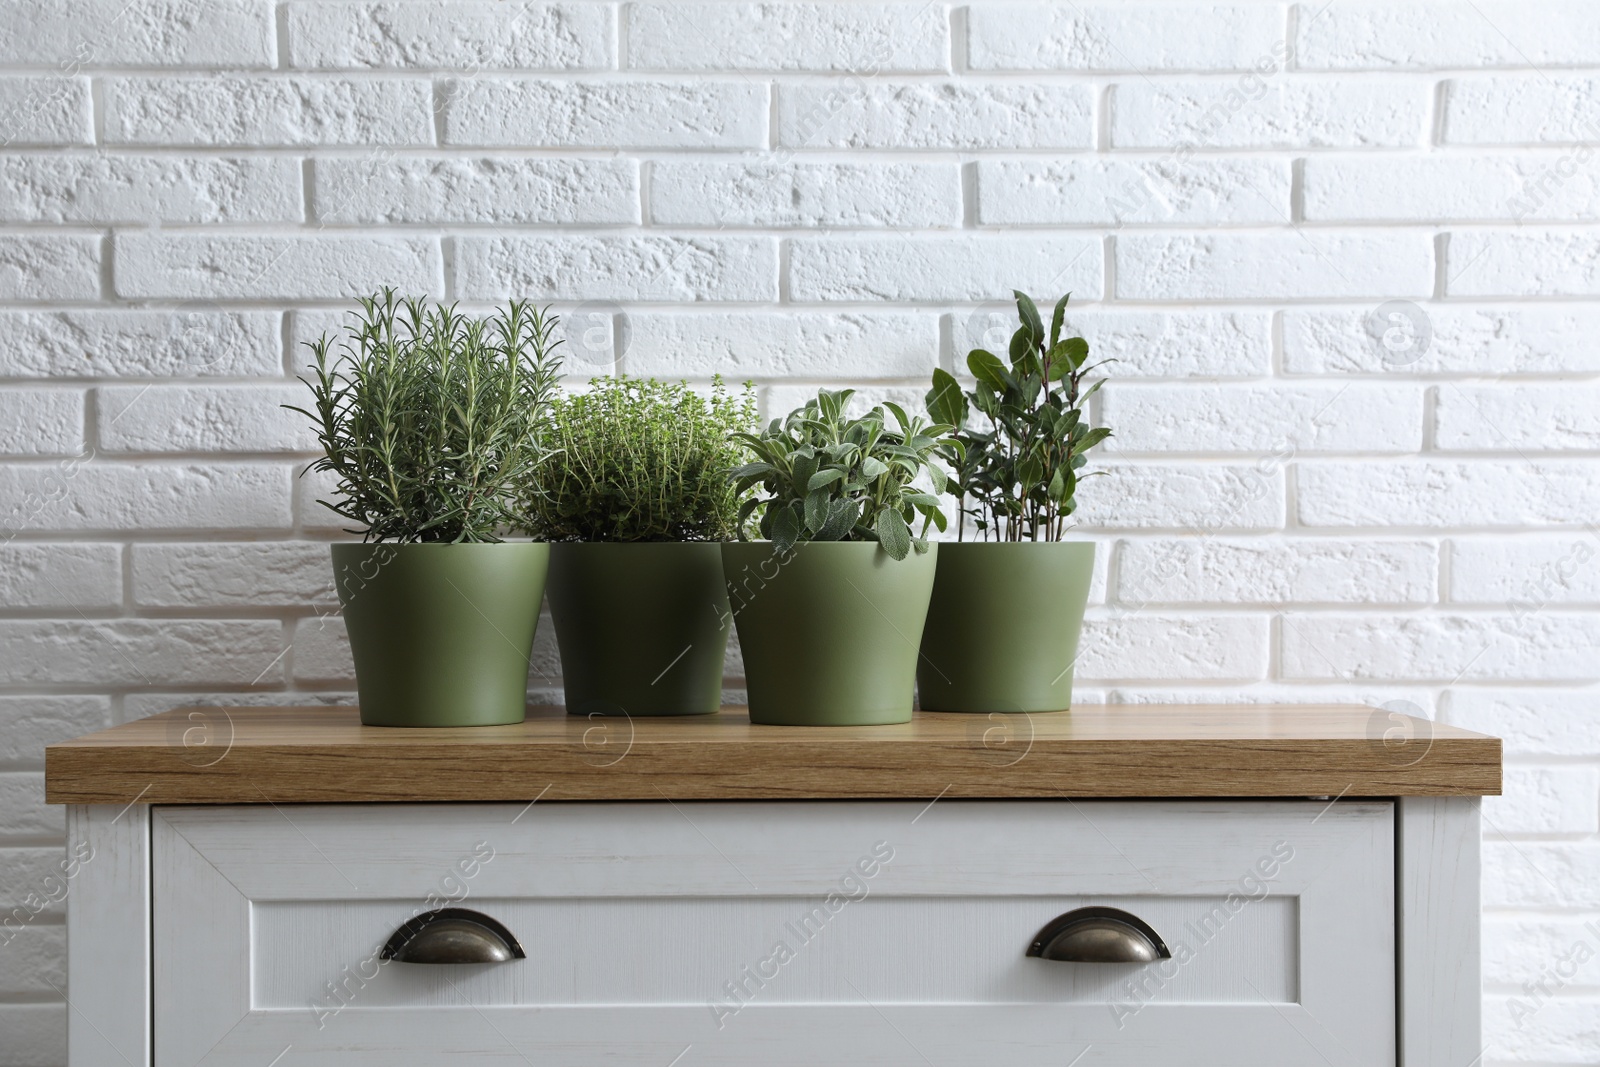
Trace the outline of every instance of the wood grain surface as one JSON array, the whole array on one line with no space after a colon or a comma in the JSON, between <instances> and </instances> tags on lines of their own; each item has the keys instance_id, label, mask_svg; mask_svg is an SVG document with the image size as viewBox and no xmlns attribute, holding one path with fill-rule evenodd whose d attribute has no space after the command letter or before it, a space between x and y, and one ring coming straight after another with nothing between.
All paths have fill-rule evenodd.
<instances>
[{"instance_id":1,"label":"wood grain surface","mask_svg":"<svg viewBox=\"0 0 1600 1067\"><path fill-rule=\"evenodd\" d=\"M1502 783L1500 739L1361 706L1091 706L1062 713L1005 715L918 714L909 725L810 729L751 725L743 708L729 707L712 716L640 719L568 716L562 709L534 709L522 724L495 727L422 729L363 727L354 708L182 708L46 748L46 800L65 804L197 804L446 801L704 799L1411 796L1498 795Z\"/></svg>"}]
</instances>

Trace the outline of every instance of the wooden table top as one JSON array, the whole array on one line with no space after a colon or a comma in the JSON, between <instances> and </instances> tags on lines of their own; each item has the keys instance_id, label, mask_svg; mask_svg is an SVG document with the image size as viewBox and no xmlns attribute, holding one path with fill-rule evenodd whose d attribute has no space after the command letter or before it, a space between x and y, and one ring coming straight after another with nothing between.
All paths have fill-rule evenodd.
<instances>
[{"instance_id":1,"label":"wooden table top","mask_svg":"<svg viewBox=\"0 0 1600 1067\"><path fill-rule=\"evenodd\" d=\"M1421 796L1496 795L1501 789L1501 741L1469 731L1361 706L1228 705L1224 706L1086 705L1067 713L970 715L919 713L910 724L878 727L810 728L752 726L743 707L708 716L636 719L568 716L562 709L533 709L524 723L500 727L409 729L361 726L354 708L184 708L46 747L46 800L66 804L245 804L249 803L696 799Z\"/></svg>"}]
</instances>

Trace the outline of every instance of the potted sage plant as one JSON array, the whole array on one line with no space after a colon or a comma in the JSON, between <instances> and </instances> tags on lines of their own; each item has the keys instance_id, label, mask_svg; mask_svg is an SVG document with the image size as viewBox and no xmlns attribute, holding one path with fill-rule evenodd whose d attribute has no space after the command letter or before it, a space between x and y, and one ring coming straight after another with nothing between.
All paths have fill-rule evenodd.
<instances>
[{"instance_id":1,"label":"potted sage plant","mask_svg":"<svg viewBox=\"0 0 1600 1067\"><path fill-rule=\"evenodd\" d=\"M469 726L514 723L524 719L529 663L548 561L548 545L504 539L517 520L516 500L545 451L542 433L557 383L556 319L519 301L485 319L387 291L365 300L337 346L326 336L309 344L313 354L310 409L292 408L312 419L324 454L308 467L335 478L335 498L321 503L352 522L362 542L331 545L333 565L357 676L361 722L381 726Z\"/></svg>"},{"instance_id":2,"label":"potted sage plant","mask_svg":"<svg viewBox=\"0 0 1600 1067\"><path fill-rule=\"evenodd\" d=\"M571 714L682 715L718 711L729 622L720 543L736 536L740 498L726 473L740 458L733 435L757 426L753 386L735 395L717 377L707 395L685 384L606 376L592 381L588 390L557 399L550 410L549 454L535 470L524 503L526 528L552 545L547 591L561 658L566 707Z\"/></svg>"},{"instance_id":3,"label":"potted sage plant","mask_svg":"<svg viewBox=\"0 0 1600 1067\"><path fill-rule=\"evenodd\" d=\"M754 518L762 541L743 540L722 545L729 599L743 654L752 723L787 725L872 725L907 722L912 715L917 651L934 579L938 547L927 540L928 527L947 528L938 494L945 489L945 474L934 460L940 437L952 429L911 417L889 402L854 420L845 415L853 390L826 391L757 434L737 435L753 459L732 472L737 491L758 490L741 508L741 518Z\"/></svg>"},{"instance_id":4,"label":"potted sage plant","mask_svg":"<svg viewBox=\"0 0 1600 1067\"><path fill-rule=\"evenodd\" d=\"M966 359L976 385L966 392L949 372L936 369L926 401L931 418L953 427L938 449L954 469L957 540L942 544L918 672L919 702L923 710L959 712L1026 712L1069 709L1074 665L1093 570L1095 544L1069 536L1088 452L1112 434L1109 429L1090 427L1083 404L1104 382L1090 382L1089 346L1082 337L1061 337L1068 295L1055 303L1048 330L1031 298L1015 291L1020 324L1011 340L1008 360L975 348Z\"/></svg>"}]
</instances>

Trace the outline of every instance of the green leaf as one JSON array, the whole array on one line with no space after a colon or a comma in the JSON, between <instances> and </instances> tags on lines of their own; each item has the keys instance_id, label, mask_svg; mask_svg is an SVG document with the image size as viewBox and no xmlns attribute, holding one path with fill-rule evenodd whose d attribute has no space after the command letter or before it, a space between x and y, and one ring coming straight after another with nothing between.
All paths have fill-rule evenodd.
<instances>
[{"instance_id":1,"label":"green leaf","mask_svg":"<svg viewBox=\"0 0 1600 1067\"><path fill-rule=\"evenodd\" d=\"M932 387L924 399L928 413L936 422L950 425L958 429L965 424L968 410L967 400L957 380L948 372L941 368L933 370Z\"/></svg>"},{"instance_id":2,"label":"green leaf","mask_svg":"<svg viewBox=\"0 0 1600 1067\"><path fill-rule=\"evenodd\" d=\"M1011 379L1002 361L992 353L982 349L973 349L968 356L968 367L974 377L1000 391L1007 389Z\"/></svg>"},{"instance_id":3,"label":"green leaf","mask_svg":"<svg viewBox=\"0 0 1600 1067\"><path fill-rule=\"evenodd\" d=\"M887 554L896 560L904 560L911 550L911 532L903 517L896 510L884 509L878 513L875 526L878 542Z\"/></svg>"},{"instance_id":4,"label":"green leaf","mask_svg":"<svg viewBox=\"0 0 1600 1067\"><path fill-rule=\"evenodd\" d=\"M1077 444L1076 448L1080 452L1086 451L1112 436L1112 430L1102 427L1089 430Z\"/></svg>"},{"instance_id":5,"label":"green leaf","mask_svg":"<svg viewBox=\"0 0 1600 1067\"><path fill-rule=\"evenodd\" d=\"M1089 344L1083 337L1074 337L1062 340L1059 345L1064 346L1066 354L1071 361L1075 369L1081 367L1089 355Z\"/></svg>"},{"instance_id":6,"label":"green leaf","mask_svg":"<svg viewBox=\"0 0 1600 1067\"><path fill-rule=\"evenodd\" d=\"M1012 290L1016 299L1019 315L1031 338L1031 344L1035 346L1042 344L1045 338L1045 334L1040 315L1032 299L1020 291Z\"/></svg>"},{"instance_id":7,"label":"green leaf","mask_svg":"<svg viewBox=\"0 0 1600 1067\"><path fill-rule=\"evenodd\" d=\"M845 477L845 472L838 468L828 468L817 472L809 477L806 483L807 493L817 490Z\"/></svg>"},{"instance_id":8,"label":"green leaf","mask_svg":"<svg viewBox=\"0 0 1600 1067\"><path fill-rule=\"evenodd\" d=\"M894 415L900 428L903 433L908 433L910 429L910 421L906 413L902 407L891 401L885 400L883 406Z\"/></svg>"},{"instance_id":9,"label":"green leaf","mask_svg":"<svg viewBox=\"0 0 1600 1067\"><path fill-rule=\"evenodd\" d=\"M1052 348L1057 344L1064 321L1064 315L1071 294L1069 293L1060 298L1054 307L1048 344Z\"/></svg>"},{"instance_id":10,"label":"green leaf","mask_svg":"<svg viewBox=\"0 0 1600 1067\"><path fill-rule=\"evenodd\" d=\"M805 531L813 535L823 527L827 520L831 497L825 488L820 488L807 494L804 504Z\"/></svg>"},{"instance_id":11,"label":"green leaf","mask_svg":"<svg viewBox=\"0 0 1600 1067\"><path fill-rule=\"evenodd\" d=\"M855 524L859 515L859 506L856 501L844 499L834 500L830 506L827 520L815 536L816 541L836 541L845 539Z\"/></svg>"},{"instance_id":12,"label":"green leaf","mask_svg":"<svg viewBox=\"0 0 1600 1067\"><path fill-rule=\"evenodd\" d=\"M862 458L861 472L864 479L871 481L881 477L889 471L888 465L874 456L869 455Z\"/></svg>"},{"instance_id":13,"label":"green leaf","mask_svg":"<svg viewBox=\"0 0 1600 1067\"><path fill-rule=\"evenodd\" d=\"M792 548L799 537L801 525L799 514L792 506L780 506L771 514L772 522L771 539L780 552L785 552Z\"/></svg>"},{"instance_id":14,"label":"green leaf","mask_svg":"<svg viewBox=\"0 0 1600 1067\"><path fill-rule=\"evenodd\" d=\"M1022 326L1015 331L1010 341L1009 352L1011 363L1015 367L1033 353L1035 344L1030 329L1026 326ZM1019 373L1028 373L1025 369L1019 369Z\"/></svg>"}]
</instances>

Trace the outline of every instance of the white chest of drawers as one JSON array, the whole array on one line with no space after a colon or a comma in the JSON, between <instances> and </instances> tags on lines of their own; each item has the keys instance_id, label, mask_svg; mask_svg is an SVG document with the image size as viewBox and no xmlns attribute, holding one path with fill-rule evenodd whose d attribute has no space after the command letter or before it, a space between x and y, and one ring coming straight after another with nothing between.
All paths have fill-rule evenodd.
<instances>
[{"instance_id":1,"label":"white chest of drawers","mask_svg":"<svg viewBox=\"0 0 1600 1067\"><path fill-rule=\"evenodd\" d=\"M1437 727L1407 753L1372 737L1366 709L1099 709L1022 721L929 715L906 727L827 731L753 729L733 713L694 723L601 724L546 715L519 727L440 732L363 730L346 713L254 710L155 718L50 750L50 798L71 803L70 840L88 851L69 893L70 1065L154 1067L422 1067L445 1062L634 1067L811 1067L817 1063L996 1064L1463 1067L1478 1057L1478 794L1498 791L1500 750L1495 740ZM507 958L485 963L424 963L384 957L400 928L441 933L462 908L481 919ZM1047 930L1060 916L1099 916L1145 960L1101 963Z\"/></svg>"}]
</instances>

